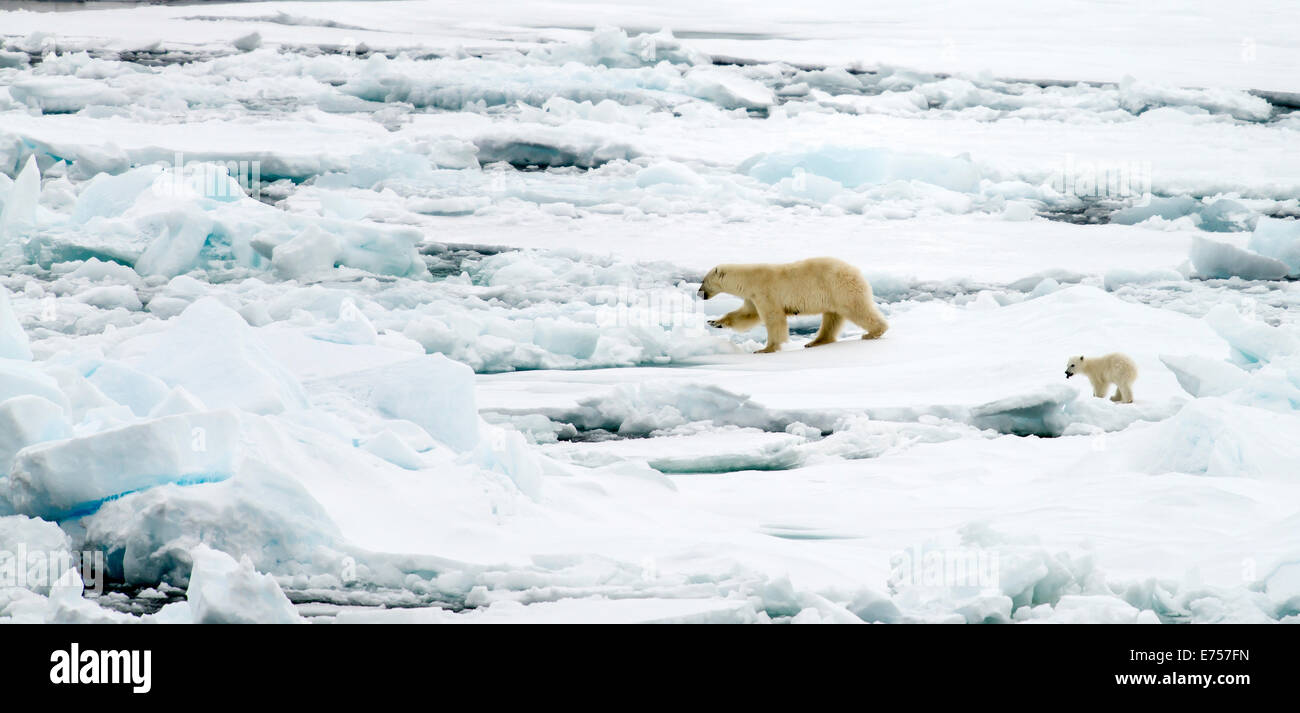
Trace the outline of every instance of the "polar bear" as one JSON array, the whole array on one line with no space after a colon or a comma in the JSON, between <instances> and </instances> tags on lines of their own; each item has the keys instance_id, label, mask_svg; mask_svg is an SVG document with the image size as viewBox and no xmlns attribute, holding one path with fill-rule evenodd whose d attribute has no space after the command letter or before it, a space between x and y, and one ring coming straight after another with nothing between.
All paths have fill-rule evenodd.
<instances>
[{"instance_id":1,"label":"polar bear","mask_svg":"<svg viewBox=\"0 0 1300 713\"><path fill-rule=\"evenodd\" d=\"M785 264L725 264L714 267L703 279L698 295L707 300L721 293L733 294L745 300L743 306L708 324L743 331L762 321L767 331L767 345L759 353L774 353L789 339L787 315L823 314L820 330L807 348L835 342L845 319L867 330L862 339L875 339L884 334L888 325L883 315L874 303L871 286L858 269L836 258L820 257Z\"/></svg>"},{"instance_id":2,"label":"polar bear","mask_svg":"<svg viewBox=\"0 0 1300 713\"><path fill-rule=\"evenodd\" d=\"M1065 373L1067 379L1078 373L1085 374L1091 382L1095 398L1105 398L1111 384L1116 386L1115 394L1111 397L1112 401L1123 403L1133 403L1132 385L1138 376L1137 367L1132 359L1122 353L1112 353L1099 357L1087 358L1083 356L1071 357L1067 362Z\"/></svg>"}]
</instances>

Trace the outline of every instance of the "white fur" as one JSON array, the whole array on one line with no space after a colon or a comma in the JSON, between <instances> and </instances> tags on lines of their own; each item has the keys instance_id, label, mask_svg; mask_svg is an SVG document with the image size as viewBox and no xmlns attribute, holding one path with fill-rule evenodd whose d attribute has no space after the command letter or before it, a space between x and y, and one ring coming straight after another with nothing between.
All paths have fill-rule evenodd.
<instances>
[{"instance_id":1,"label":"white fur","mask_svg":"<svg viewBox=\"0 0 1300 713\"><path fill-rule=\"evenodd\" d=\"M1105 398L1112 384L1116 385L1116 391L1110 400L1123 403L1133 403L1132 385L1138 376L1137 365L1127 356L1120 353L1112 353L1100 357L1086 358L1082 356L1072 357L1067 361L1066 376L1070 378L1077 373L1082 373L1088 377L1093 387L1094 397Z\"/></svg>"},{"instance_id":2,"label":"white fur","mask_svg":"<svg viewBox=\"0 0 1300 713\"><path fill-rule=\"evenodd\" d=\"M855 267L835 258L821 257L783 264L724 264L713 268L701 282L700 295L707 300L720 293L732 294L746 299L742 307L709 324L745 331L761 321L767 329L767 344L760 352L775 352L789 339L787 315L823 314L822 325L815 339L806 345L810 347L835 342L845 319L865 328L864 340L878 338L888 329L888 323L874 303L870 284Z\"/></svg>"}]
</instances>

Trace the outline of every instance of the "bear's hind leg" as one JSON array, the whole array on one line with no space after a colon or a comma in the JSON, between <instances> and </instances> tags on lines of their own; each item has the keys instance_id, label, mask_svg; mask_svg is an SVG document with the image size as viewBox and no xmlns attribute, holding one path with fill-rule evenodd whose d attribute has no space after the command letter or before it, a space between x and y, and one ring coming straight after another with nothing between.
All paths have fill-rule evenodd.
<instances>
[{"instance_id":1,"label":"bear's hind leg","mask_svg":"<svg viewBox=\"0 0 1300 713\"><path fill-rule=\"evenodd\" d=\"M1117 385L1117 396L1121 397L1118 401L1129 404L1133 403L1132 385L1130 384Z\"/></svg>"},{"instance_id":2,"label":"bear's hind leg","mask_svg":"<svg viewBox=\"0 0 1300 713\"><path fill-rule=\"evenodd\" d=\"M833 312L827 312L823 314L821 325L819 331L814 339L805 345L805 347L813 347L835 342L844 320L842 316Z\"/></svg>"},{"instance_id":3,"label":"bear's hind leg","mask_svg":"<svg viewBox=\"0 0 1300 713\"><path fill-rule=\"evenodd\" d=\"M864 298L855 306L853 311L845 315L849 320L866 330L863 339L876 339L883 335L888 329L888 324L883 315L873 302L869 299Z\"/></svg>"}]
</instances>

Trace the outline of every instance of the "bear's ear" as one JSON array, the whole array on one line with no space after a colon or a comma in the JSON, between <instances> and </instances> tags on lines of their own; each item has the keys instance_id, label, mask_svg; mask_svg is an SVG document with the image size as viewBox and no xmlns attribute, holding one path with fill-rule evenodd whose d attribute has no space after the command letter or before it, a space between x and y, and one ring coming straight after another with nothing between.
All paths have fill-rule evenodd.
<instances>
[{"instance_id":1,"label":"bear's ear","mask_svg":"<svg viewBox=\"0 0 1300 713\"><path fill-rule=\"evenodd\" d=\"M1085 360L1085 357L1082 355L1079 356L1079 361L1082 362Z\"/></svg>"}]
</instances>

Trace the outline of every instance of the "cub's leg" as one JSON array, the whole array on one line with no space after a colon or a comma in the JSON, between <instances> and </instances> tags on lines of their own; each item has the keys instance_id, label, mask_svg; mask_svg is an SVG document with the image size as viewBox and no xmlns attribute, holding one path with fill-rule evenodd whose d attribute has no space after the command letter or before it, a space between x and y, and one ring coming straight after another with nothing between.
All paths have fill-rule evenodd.
<instances>
[{"instance_id":1,"label":"cub's leg","mask_svg":"<svg viewBox=\"0 0 1300 713\"><path fill-rule=\"evenodd\" d=\"M866 330L863 339L876 339L883 335L888 329L888 324L883 315L873 302L864 296L854 301L850 311L845 315L849 320Z\"/></svg>"},{"instance_id":2,"label":"cub's leg","mask_svg":"<svg viewBox=\"0 0 1300 713\"><path fill-rule=\"evenodd\" d=\"M814 339L805 345L805 347L813 347L835 342L844 321L843 317L837 313L831 312L823 313L821 325L819 331Z\"/></svg>"},{"instance_id":3,"label":"cub's leg","mask_svg":"<svg viewBox=\"0 0 1300 713\"><path fill-rule=\"evenodd\" d=\"M1090 376L1090 380L1093 387L1094 397L1099 398L1106 398L1110 386L1109 382L1104 381L1097 377Z\"/></svg>"},{"instance_id":4,"label":"cub's leg","mask_svg":"<svg viewBox=\"0 0 1300 713\"><path fill-rule=\"evenodd\" d=\"M1123 384L1121 385L1117 385L1117 397L1122 397L1118 399L1121 403L1133 403L1132 384Z\"/></svg>"},{"instance_id":5,"label":"cub's leg","mask_svg":"<svg viewBox=\"0 0 1300 713\"><path fill-rule=\"evenodd\" d=\"M778 306L758 305L759 315L765 325L767 332L767 345L757 353L771 353L779 350L782 344L788 340L788 324L786 315L783 308Z\"/></svg>"},{"instance_id":6,"label":"cub's leg","mask_svg":"<svg viewBox=\"0 0 1300 713\"><path fill-rule=\"evenodd\" d=\"M728 327L741 332L746 331L760 322L759 314L753 302L746 299L742 306L718 319L708 321L709 325L716 327Z\"/></svg>"},{"instance_id":7,"label":"cub's leg","mask_svg":"<svg viewBox=\"0 0 1300 713\"><path fill-rule=\"evenodd\" d=\"M1114 402L1122 402L1124 392L1122 386L1116 385L1115 393L1109 399Z\"/></svg>"}]
</instances>

